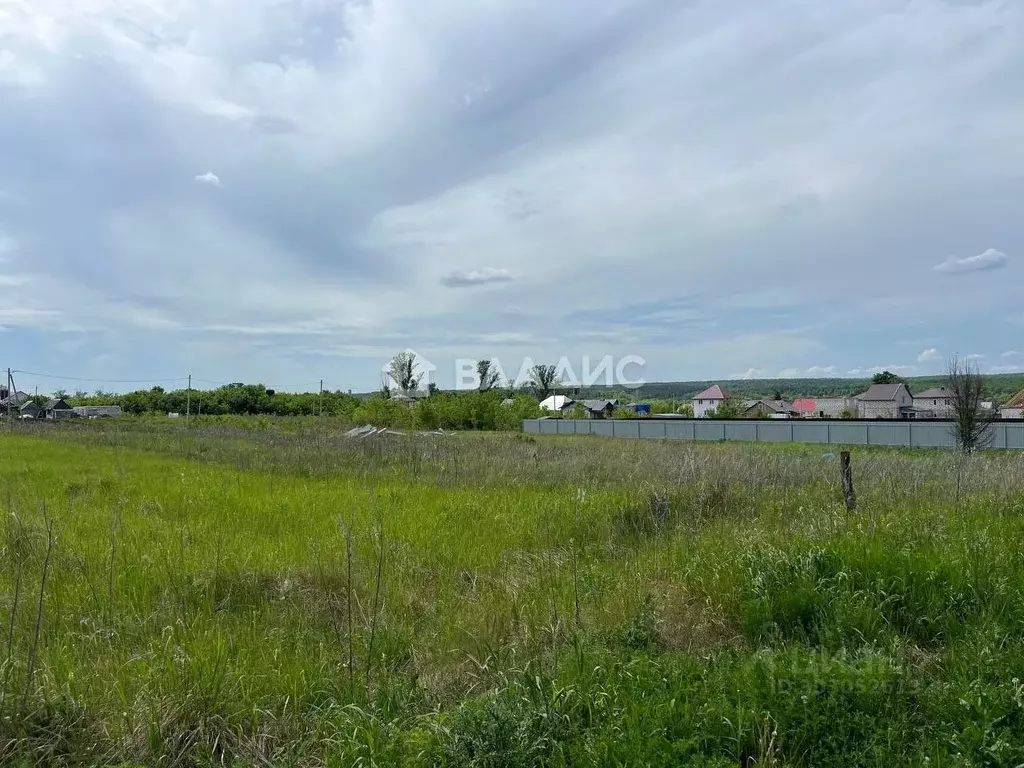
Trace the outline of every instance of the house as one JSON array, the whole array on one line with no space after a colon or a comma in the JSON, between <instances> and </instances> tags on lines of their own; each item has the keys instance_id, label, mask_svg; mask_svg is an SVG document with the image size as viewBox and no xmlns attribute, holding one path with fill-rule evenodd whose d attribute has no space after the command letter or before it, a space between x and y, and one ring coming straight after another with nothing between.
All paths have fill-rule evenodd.
<instances>
[{"instance_id":1,"label":"house","mask_svg":"<svg viewBox=\"0 0 1024 768\"><path fill-rule=\"evenodd\" d=\"M765 418L786 419L795 417L799 414L793 409L793 403L783 400L756 400L752 401L746 401L743 405L743 415L748 418Z\"/></svg>"},{"instance_id":2,"label":"house","mask_svg":"<svg viewBox=\"0 0 1024 768\"><path fill-rule=\"evenodd\" d=\"M1005 419L1019 419L1024 418L1024 390L1021 390L1012 398L1001 407L1000 416Z\"/></svg>"},{"instance_id":3,"label":"house","mask_svg":"<svg viewBox=\"0 0 1024 768\"><path fill-rule=\"evenodd\" d=\"M708 412L716 409L723 403L730 398L730 394L719 385L713 385L693 397L693 409L695 418L703 418L707 416Z\"/></svg>"},{"instance_id":4,"label":"house","mask_svg":"<svg viewBox=\"0 0 1024 768\"><path fill-rule=\"evenodd\" d=\"M105 406L81 406L72 408L76 415L87 418L114 418L122 416L121 406L111 405Z\"/></svg>"},{"instance_id":5,"label":"house","mask_svg":"<svg viewBox=\"0 0 1024 768\"><path fill-rule=\"evenodd\" d=\"M44 409L46 419L57 419L70 418L76 415L71 406L62 398L56 398L47 402Z\"/></svg>"},{"instance_id":6,"label":"house","mask_svg":"<svg viewBox=\"0 0 1024 768\"><path fill-rule=\"evenodd\" d=\"M539 404L540 409L543 410L560 413L573 408L576 403L572 399L565 395L551 395Z\"/></svg>"},{"instance_id":7,"label":"house","mask_svg":"<svg viewBox=\"0 0 1024 768\"><path fill-rule=\"evenodd\" d=\"M856 416L858 412L858 404L855 398L840 396L841 397L805 398L793 401L793 409L801 418L841 418L847 414Z\"/></svg>"},{"instance_id":8,"label":"house","mask_svg":"<svg viewBox=\"0 0 1024 768\"><path fill-rule=\"evenodd\" d=\"M945 387L936 387L924 391L913 396L913 405L919 414L931 414L930 418L948 418L953 412L953 393ZM917 416L920 418L928 416Z\"/></svg>"},{"instance_id":9,"label":"house","mask_svg":"<svg viewBox=\"0 0 1024 768\"><path fill-rule=\"evenodd\" d=\"M582 406L585 418L598 419L610 418L612 415L616 406L616 401L584 399L585 400L578 401L578 405Z\"/></svg>"},{"instance_id":10,"label":"house","mask_svg":"<svg viewBox=\"0 0 1024 768\"><path fill-rule=\"evenodd\" d=\"M815 399L805 398L797 398L792 403L792 407L794 412L798 417L809 418L817 416L816 403Z\"/></svg>"},{"instance_id":11,"label":"house","mask_svg":"<svg viewBox=\"0 0 1024 768\"><path fill-rule=\"evenodd\" d=\"M41 418L44 412L42 407L32 400L29 400L20 407L19 412L20 418L27 419L32 419Z\"/></svg>"},{"instance_id":12,"label":"house","mask_svg":"<svg viewBox=\"0 0 1024 768\"><path fill-rule=\"evenodd\" d=\"M882 419L915 418L914 398L906 384L905 383L874 384L865 392L857 397L860 417L868 419Z\"/></svg>"},{"instance_id":13,"label":"house","mask_svg":"<svg viewBox=\"0 0 1024 768\"><path fill-rule=\"evenodd\" d=\"M18 409L27 402L31 400L31 396L24 392L20 391L16 391L13 395L6 396L0 400L0 409L5 411L9 405L12 409Z\"/></svg>"}]
</instances>

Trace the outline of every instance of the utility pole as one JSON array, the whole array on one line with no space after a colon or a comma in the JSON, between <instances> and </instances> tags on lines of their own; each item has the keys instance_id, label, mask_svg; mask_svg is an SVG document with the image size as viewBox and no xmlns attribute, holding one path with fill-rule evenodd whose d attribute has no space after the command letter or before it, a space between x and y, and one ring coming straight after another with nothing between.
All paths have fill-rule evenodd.
<instances>
[{"instance_id":1,"label":"utility pole","mask_svg":"<svg viewBox=\"0 0 1024 768\"><path fill-rule=\"evenodd\" d=\"M319 417L322 418L322 409L323 387L323 379L320 380L319 398L318 405Z\"/></svg>"},{"instance_id":2,"label":"utility pole","mask_svg":"<svg viewBox=\"0 0 1024 768\"><path fill-rule=\"evenodd\" d=\"M8 391L7 400L7 415L9 423L12 423L12 411L11 406L13 394L11 389L12 387L12 376L11 369L7 368L7 387Z\"/></svg>"},{"instance_id":3,"label":"utility pole","mask_svg":"<svg viewBox=\"0 0 1024 768\"><path fill-rule=\"evenodd\" d=\"M186 427L189 427L190 413L191 382L192 377L189 373L188 380L187 397L186 420Z\"/></svg>"}]
</instances>

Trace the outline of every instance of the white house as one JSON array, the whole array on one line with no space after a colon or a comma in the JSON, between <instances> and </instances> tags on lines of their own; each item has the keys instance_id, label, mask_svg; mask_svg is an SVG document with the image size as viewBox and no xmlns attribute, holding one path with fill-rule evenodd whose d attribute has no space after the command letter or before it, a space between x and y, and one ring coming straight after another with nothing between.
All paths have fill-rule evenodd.
<instances>
[{"instance_id":1,"label":"white house","mask_svg":"<svg viewBox=\"0 0 1024 768\"><path fill-rule=\"evenodd\" d=\"M695 418L703 418L707 416L708 412L716 409L730 397L727 391L718 385L714 385L694 396L693 401L693 409Z\"/></svg>"},{"instance_id":2,"label":"white house","mask_svg":"<svg viewBox=\"0 0 1024 768\"><path fill-rule=\"evenodd\" d=\"M944 387L939 387L926 390L913 396L913 407L920 413L930 412L932 418L948 418L953 410L953 396L951 391Z\"/></svg>"},{"instance_id":3,"label":"white house","mask_svg":"<svg viewBox=\"0 0 1024 768\"><path fill-rule=\"evenodd\" d=\"M1022 390L1001 407L1000 416L1005 419L1019 419L1024 418L1024 390Z\"/></svg>"},{"instance_id":4,"label":"white house","mask_svg":"<svg viewBox=\"0 0 1024 768\"><path fill-rule=\"evenodd\" d=\"M914 418L914 398L905 383L893 383L891 384L875 384L858 397L860 417L868 419L893 418Z\"/></svg>"},{"instance_id":5,"label":"white house","mask_svg":"<svg viewBox=\"0 0 1024 768\"><path fill-rule=\"evenodd\" d=\"M575 404L572 399L565 395L551 395L539 404L540 409L552 412L559 413L571 407Z\"/></svg>"}]
</instances>

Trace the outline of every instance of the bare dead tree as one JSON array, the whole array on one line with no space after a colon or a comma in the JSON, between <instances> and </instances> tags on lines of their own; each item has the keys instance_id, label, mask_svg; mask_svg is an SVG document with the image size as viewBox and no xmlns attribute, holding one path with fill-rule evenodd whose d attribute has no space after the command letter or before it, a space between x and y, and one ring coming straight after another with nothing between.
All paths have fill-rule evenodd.
<instances>
[{"instance_id":1,"label":"bare dead tree","mask_svg":"<svg viewBox=\"0 0 1024 768\"><path fill-rule=\"evenodd\" d=\"M479 382L479 390L484 393L494 388L500 383L500 373L498 369L492 365L492 361L488 359L484 359L477 362L477 371Z\"/></svg>"},{"instance_id":2,"label":"bare dead tree","mask_svg":"<svg viewBox=\"0 0 1024 768\"><path fill-rule=\"evenodd\" d=\"M985 396L985 381L978 368L969 361L961 363L955 355L948 363L947 387L950 392L952 426L957 446L962 453L969 454L987 448L994 436L990 427L995 417L995 411L984 408L982 404Z\"/></svg>"}]
</instances>

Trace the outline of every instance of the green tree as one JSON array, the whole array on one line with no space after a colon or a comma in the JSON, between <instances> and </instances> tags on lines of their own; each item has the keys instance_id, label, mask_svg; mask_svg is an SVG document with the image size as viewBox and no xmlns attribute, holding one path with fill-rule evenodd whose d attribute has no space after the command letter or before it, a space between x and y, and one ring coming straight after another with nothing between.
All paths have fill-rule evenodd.
<instances>
[{"instance_id":1,"label":"green tree","mask_svg":"<svg viewBox=\"0 0 1024 768\"><path fill-rule=\"evenodd\" d=\"M547 398L558 384L557 371L555 365L535 365L530 373L528 384L534 391L538 399L542 401Z\"/></svg>"},{"instance_id":2,"label":"green tree","mask_svg":"<svg viewBox=\"0 0 1024 768\"><path fill-rule=\"evenodd\" d=\"M494 388L499 384L500 376L499 372L496 368L492 366L492 361L488 359L484 359L477 362L478 387L480 391L485 392Z\"/></svg>"},{"instance_id":3,"label":"green tree","mask_svg":"<svg viewBox=\"0 0 1024 768\"><path fill-rule=\"evenodd\" d=\"M874 374L872 378L872 384L886 384L897 383L901 381L900 377L893 373L887 370Z\"/></svg>"},{"instance_id":4,"label":"green tree","mask_svg":"<svg viewBox=\"0 0 1024 768\"><path fill-rule=\"evenodd\" d=\"M741 403L733 398L724 401L715 409L707 414L709 418L720 419L736 419L741 418L743 414Z\"/></svg>"},{"instance_id":5,"label":"green tree","mask_svg":"<svg viewBox=\"0 0 1024 768\"><path fill-rule=\"evenodd\" d=\"M408 394L414 392L419 388L423 373L417 373L417 361L415 353L406 350L394 356L390 363L388 373L395 386L401 394Z\"/></svg>"}]
</instances>

